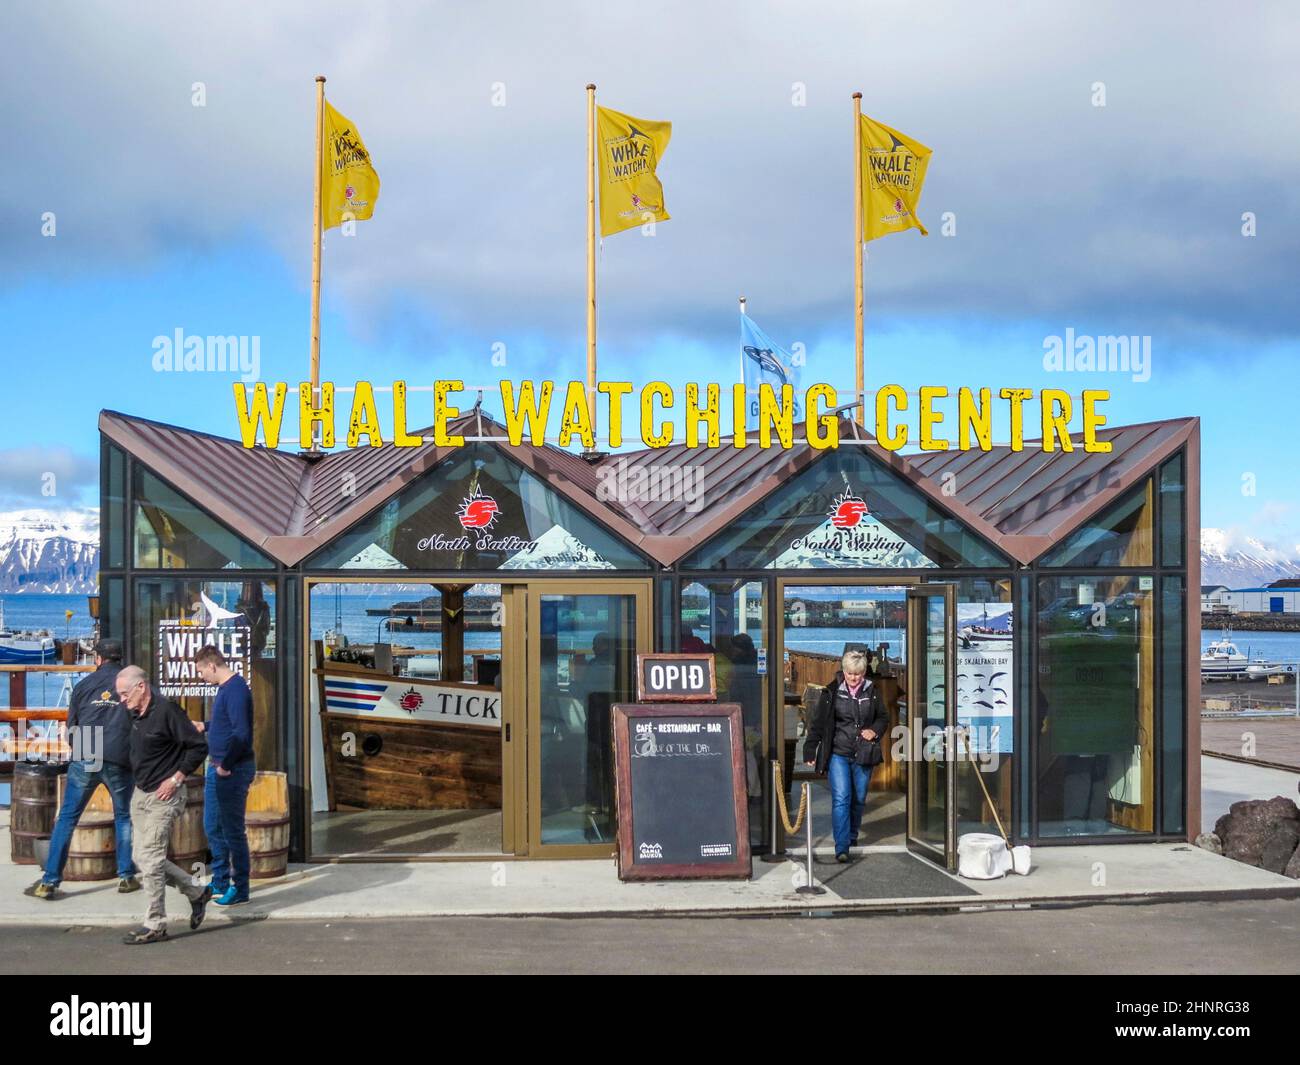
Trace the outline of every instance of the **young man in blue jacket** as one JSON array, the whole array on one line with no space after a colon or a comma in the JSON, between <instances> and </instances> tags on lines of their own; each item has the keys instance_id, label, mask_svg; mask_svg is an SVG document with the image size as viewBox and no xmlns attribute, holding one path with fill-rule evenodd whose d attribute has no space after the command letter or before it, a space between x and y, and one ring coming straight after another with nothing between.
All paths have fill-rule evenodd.
<instances>
[{"instance_id":1,"label":"young man in blue jacket","mask_svg":"<svg viewBox=\"0 0 1300 1065\"><path fill-rule=\"evenodd\" d=\"M195 657L196 670L203 681L218 687L206 728L209 762L205 783L205 830L212 855L212 888L216 905L230 906L248 902L250 887L250 859L245 820L247 795L256 773L253 743L253 712L251 691L243 678L231 670L223 653L213 645L200 648Z\"/></svg>"}]
</instances>

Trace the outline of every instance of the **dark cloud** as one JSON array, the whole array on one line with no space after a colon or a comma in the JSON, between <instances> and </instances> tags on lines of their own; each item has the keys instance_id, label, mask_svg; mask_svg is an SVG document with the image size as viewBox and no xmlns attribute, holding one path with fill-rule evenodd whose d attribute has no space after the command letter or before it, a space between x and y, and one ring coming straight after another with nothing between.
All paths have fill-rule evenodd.
<instances>
[{"instance_id":1,"label":"dark cloud","mask_svg":"<svg viewBox=\"0 0 1300 1065\"><path fill-rule=\"evenodd\" d=\"M223 243L262 239L307 271L314 74L327 72L331 101L358 124L384 181L377 214L351 238L328 234L325 274L364 334L459 336L477 345L522 334L569 341L583 330L585 81L596 80L603 103L675 125L661 171L672 218L650 239L631 232L605 242L599 257L602 326L625 332L704 328L742 292L771 313L814 320L847 315L851 277L851 90L862 89L866 111L936 149L921 209L933 235L906 234L871 244L867 270L870 313L927 318L1090 320L1098 331L1265 339L1295 334L1300 316L1294 293L1300 222L1293 101L1300 93L1300 25L1284 3L1238 7L1223 28L1178 3L1045 5L661 4L647 10L593 3L543 7L520 2L422 8L399 4L42 4L10 13L11 60L0 69L13 153L0 212L0 270L33 275L133 267L165 253L199 253ZM39 213L57 212L58 238L39 237ZM1244 211L1257 214L1258 237L1240 235ZM207 107L191 106L192 83L203 82ZM957 236L940 236L944 212L955 215ZM796 83L805 86L807 107L791 106ZM504 86L506 107L491 106L496 84ZM1106 107L1093 106L1096 83L1105 85Z\"/></svg>"}]
</instances>

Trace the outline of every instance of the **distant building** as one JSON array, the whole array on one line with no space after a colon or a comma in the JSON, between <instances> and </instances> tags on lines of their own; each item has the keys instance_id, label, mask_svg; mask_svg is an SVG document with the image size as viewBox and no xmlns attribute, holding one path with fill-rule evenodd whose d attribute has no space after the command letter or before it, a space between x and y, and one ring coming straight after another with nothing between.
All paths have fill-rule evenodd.
<instances>
[{"instance_id":1,"label":"distant building","mask_svg":"<svg viewBox=\"0 0 1300 1065\"><path fill-rule=\"evenodd\" d=\"M1201 585L1201 613L1220 613L1229 612L1230 608L1227 598L1231 591L1226 586L1220 585Z\"/></svg>"},{"instance_id":2,"label":"distant building","mask_svg":"<svg viewBox=\"0 0 1300 1065\"><path fill-rule=\"evenodd\" d=\"M1226 593L1226 600L1232 613L1273 613L1300 614L1300 587L1261 587L1233 590Z\"/></svg>"}]
</instances>

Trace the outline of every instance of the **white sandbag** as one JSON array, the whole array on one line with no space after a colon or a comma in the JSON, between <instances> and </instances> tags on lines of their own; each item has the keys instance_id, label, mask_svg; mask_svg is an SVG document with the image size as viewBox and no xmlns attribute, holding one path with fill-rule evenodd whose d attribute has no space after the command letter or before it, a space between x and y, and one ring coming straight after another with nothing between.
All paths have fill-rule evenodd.
<instances>
[{"instance_id":1,"label":"white sandbag","mask_svg":"<svg viewBox=\"0 0 1300 1065\"><path fill-rule=\"evenodd\" d=\"M1028 875L1031 867L1031 860L1030 847L1026 845L1020 845L1011 848L1012 866L1015 873L1021 875Z\"/></svg>"},{"instance_id":2,"label":"white sandbag","mask_svg":"<svg viewBox=\"0 0 1300 1065\"><path fill-rule=\"evenodd\" d=\"M1002 877L1012 868L1012 857L1003 839L999 836L986 833L967 833L958 838L958 875L972 879L992 879Z\"/></svg>"}]
</instances>

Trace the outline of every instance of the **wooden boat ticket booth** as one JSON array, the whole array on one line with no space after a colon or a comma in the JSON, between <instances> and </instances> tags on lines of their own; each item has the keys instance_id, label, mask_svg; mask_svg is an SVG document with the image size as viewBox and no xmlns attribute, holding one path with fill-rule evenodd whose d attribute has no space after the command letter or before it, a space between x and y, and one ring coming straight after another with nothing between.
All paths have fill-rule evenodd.
<instances>
[{"instance_id":1,"label":"wooden boat ticket booth","mask_svg":"<svg viewBox=\"0 0 1300 1065\"><path fill-rule=\"evenodd\" d=\"M592 456L507 443L503 428L477 413L452 424L464 446L365 447L313 456L273 451L108 411L101 413L101 622L154 677L182 677L184 636L232 648L254 687L258 766L289 775L293 860L481 859L612 856L616 844L609 707L634 698L634 655L647 650L713 652L720 699L743 705L752 845L758 853L786 843L773 810L772 761L779 762L792 810L804 778L807 717L850 647L865 650L892 717L884 763L874 771L861 842L902 845L951 868L960 834L1004 827L1017 843L1186 840L1199 826L1197 679L1199 422L1185 419L1102 430L1112 452L1017 450L891 454L846 419L837 450L674 447ZM829 836L829 791L814 778L814 829ZM205 711L205 697L182 698L194 717Z\"/></svg>"}]
</instances>

